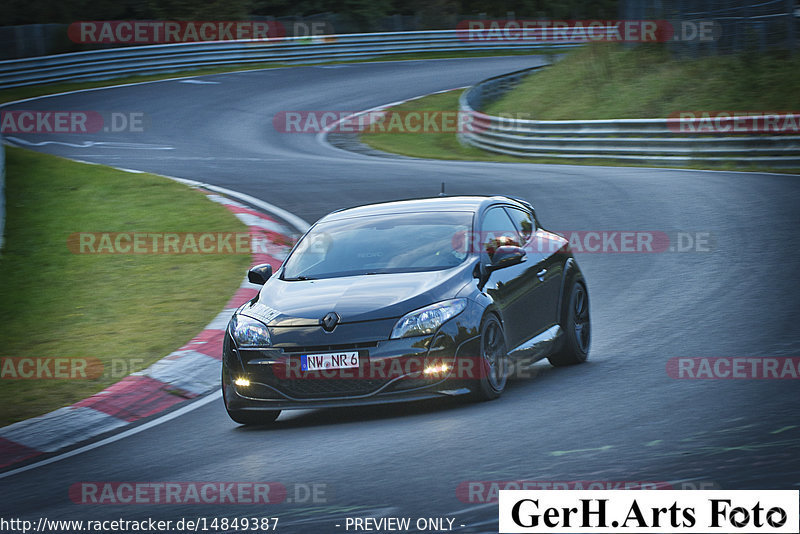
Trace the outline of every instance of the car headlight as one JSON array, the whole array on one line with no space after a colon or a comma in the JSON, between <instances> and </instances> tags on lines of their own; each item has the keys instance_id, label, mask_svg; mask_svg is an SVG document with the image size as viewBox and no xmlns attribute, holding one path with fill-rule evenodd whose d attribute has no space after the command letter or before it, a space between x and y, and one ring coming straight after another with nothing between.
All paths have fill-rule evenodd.
<instances>
[{"instance_id":1,"label":"car headlight","mask_svg":"<svg viewBox=\"0 0 800 534\"><path fill-rule=\"evenodd\" d=\"M267 347L271 345L271 341L267 327L262 323L254 319L239 315L234 315L229 324L229 332L239 348Z\"/></svg>"},{"instance_id":2,"label":"car headlight","mask_svg":"<svg viewBox=\"0 0 800 534\"><path fill-rule=\"evenodd\" d=\"M394 327L391 335L391 339L433 334L442 324L462 312L466 307L466 299L460 298L441 302L411 312L400 319Z\"/></svg>"}]
</instances>

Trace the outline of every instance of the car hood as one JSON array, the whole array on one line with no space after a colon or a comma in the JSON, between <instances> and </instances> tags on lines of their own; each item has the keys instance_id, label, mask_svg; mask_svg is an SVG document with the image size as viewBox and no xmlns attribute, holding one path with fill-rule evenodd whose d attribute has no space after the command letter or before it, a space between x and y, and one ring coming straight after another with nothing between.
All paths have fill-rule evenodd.
<instances>
[{"instance_id":1,"label":"car hood","mask_svg":"<svg viewBox=\"0 0 800 534\"><path fill-rule=\"evenodd\" d=\"M332 311L339 315L341 323L346 323L398 318L409 312L432 303L454 297L462 287L472 279L472 266L465 263L455 268L442 271L415 273L400 273L354 276L302 281L285 281L273 276L262 288L257 301L246 304L239 312L260 320L271 326L318 326L321 318Z\"/></svg>"}]
</instances>

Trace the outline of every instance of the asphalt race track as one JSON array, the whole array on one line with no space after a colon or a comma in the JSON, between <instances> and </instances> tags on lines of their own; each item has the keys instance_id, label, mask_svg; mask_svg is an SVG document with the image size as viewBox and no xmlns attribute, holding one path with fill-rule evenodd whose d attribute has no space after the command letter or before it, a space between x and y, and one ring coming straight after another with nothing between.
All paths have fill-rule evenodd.
<instances>
[{"instance_id":1,"label":"asphalt race track","mask_svg":"<svg viewBox=\"0 0 800 534\"><path fill-rule=\"evenodd\" d=\"M37 149L76 159L198 180L243 192L279 206L311 222L333 209L369 202L438 193L443 180L449 194L512 194L532 200L545 227L555 230L710 232L709 251L577 254L590 290L594 334L589 364L558 369L539 363L534 377L513 381L501 400L480 404L446 401L406 405L284 413L273 429L243 428L227 419L221 399L130 437L54 463L1 479L0 514L5 517L77 519L279 516L278 532L343 532L346 516L451 517L460 532L491 532L497 528L497 504L460 501L455 489L466 481L663 481L677 488L706 485L722 489L797 489L800 485L800 383L796 380L676 380L666 373L667 360L677 357L737 357L800 356L797 273L800 268L798 176L657 169L435 161L373 157L347 152L319 142L314 134L278 134L271 123L275 113L288 110L360 110L427 93L471 84L487 77L536 64L532 57L507 57L299 67L206 76L200 84L175 80L70 94L17 104L10 109L144 111L149 124L143 133L11 136L37 145ZM88 505L70 501L69 486L82 481L277 481L291 489L287 502L266 506L228 505ZM312 503L293 493L294 484L319 484L326 496Z\"/></svg>"}]
</instances>

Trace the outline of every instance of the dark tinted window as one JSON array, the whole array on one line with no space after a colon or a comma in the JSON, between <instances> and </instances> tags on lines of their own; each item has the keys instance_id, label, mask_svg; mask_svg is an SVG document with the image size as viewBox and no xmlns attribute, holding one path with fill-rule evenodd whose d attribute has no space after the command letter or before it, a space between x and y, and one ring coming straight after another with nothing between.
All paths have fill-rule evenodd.
<instances>
[{"instance_id":1,"label":"dark tinted window","mask_svg":"<svg viewBox=\"0 0 800 534\"><path fill-rule=\"evenodd\" d=\"M528 241L535 230L535 223L530 213L516 208L506 208L509 215L514 222L523 242L524 243Z\"/></svg>"},{"instance_id":2,"label":"dark tinted window","mask_svg":"<svg viewBox=\"0 0 800 534\"><path fill-rule=\"evenodd\" d=\"M300 279L323 278L356 275L439 270L458 266L467 256L467 252L454 245L471 230L473 213L469 212L425 212L378 215L319 223L302 239L285 263L283 279Z\"/></svg>"},{"instance_id":3,"label":"dark tinted window","mask_svg":"<svg viewBox=\"0 0 800 534\"><path fill-rule=\"evenodd\" d=\"M487 211L484 217L481 229L480 237L483 249L488 253L491 258L497 247L507 245L521 246L518 232L516 227L503 208L497 207Z\"/></svg>"}]
</instances>

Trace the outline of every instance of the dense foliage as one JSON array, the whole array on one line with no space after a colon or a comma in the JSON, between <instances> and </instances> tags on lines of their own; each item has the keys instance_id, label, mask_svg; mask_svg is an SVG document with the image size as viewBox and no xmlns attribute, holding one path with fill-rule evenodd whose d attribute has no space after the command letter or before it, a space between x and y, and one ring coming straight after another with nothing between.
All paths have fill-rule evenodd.
<instances>
[{"instance_id":1,"label":"dense foliage","mask_svg":"<svg viewBox=\"0 0 800 534\"><path fill-rule=\"evenodd\" d=\"M41 23L68 23L81 20L112 20L135 19L182 20L240 20L255 16L287 17L292 16L304 17L323 14L334 14L356 21L367 29L371 29L383 19L393 15L410 15L418 17L422 25L436 25L455 17L466 17L484 14L488 17L505 18L511 12L516 17L591 18L614 18L618 16L618 0L496 0L489 2L482 0L226 0L208 0L201 2L193 0L6 0L0 14L0 25L11 25Z\"/></svg>"}]
</instances>

